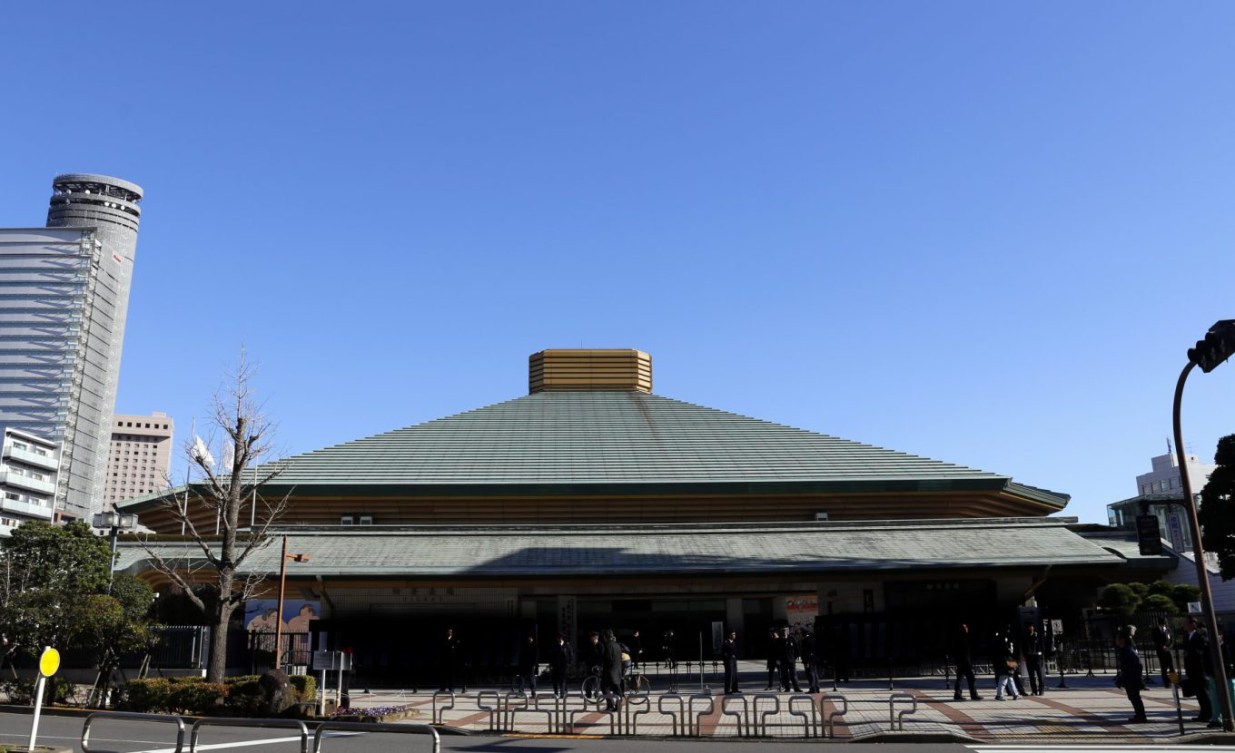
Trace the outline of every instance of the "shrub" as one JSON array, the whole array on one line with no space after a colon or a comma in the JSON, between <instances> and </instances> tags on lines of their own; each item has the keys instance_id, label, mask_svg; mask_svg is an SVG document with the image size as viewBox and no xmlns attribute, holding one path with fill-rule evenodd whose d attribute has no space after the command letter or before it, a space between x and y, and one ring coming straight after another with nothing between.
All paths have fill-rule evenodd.
<instances>
[{"instance_id":1,"label":"shrub","mask_svg":"<svg viewBox=\"0 0 1235 753\"><path fill-rule=\"evenodd\" d=\"M130 680L118 700L118 706L122 706L124 710L142 713L170 711L171 681L165 677Z\"/></svg>"},{"instance_id":2,"label":"shrub","mask_svg":"<svg viewBox=\"0 0 1235 753\"><path fill-rule=\"evenodd\" d=\"M293 675L289 677L289 681L296 691L296 700L299 702L312 702L316 700L317 693L316 682L316 678L310 675Z\"/></svg>"},{"instance_id":3,"label":"shrub","mask_svg":"<svg viewBox=\"0 0 1235 753\"><path fill-rule=\"evenodd\" d=\"M181 682L172 684L169 702L169 706L181 712L196 715L205 715L218 712L224 705L228 690L225 684L207 683L198 678L183 678L195 680L192 682Z\"/></svg>"}]
</instances>

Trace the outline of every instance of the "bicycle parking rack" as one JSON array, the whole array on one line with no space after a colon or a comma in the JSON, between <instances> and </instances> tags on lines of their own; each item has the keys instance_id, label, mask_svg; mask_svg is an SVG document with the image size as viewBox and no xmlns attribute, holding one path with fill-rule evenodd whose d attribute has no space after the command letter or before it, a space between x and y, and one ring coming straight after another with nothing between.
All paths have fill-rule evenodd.
<instances>
[{"instance_id":1,"label":"bicycle parking rack","mask_svg":"<svg viewBox=\"0 0 1235 753\"><path fill-rule=\"evenodd\" d=\"M419 724L404 724L357 722L325 721L318 726L314 734L312 753L321 753L323 739L328 732L348 732L431 735L432 739L432 753L440 753L441 749L440 735L431 725Z\"/></svg>"},{"instance_id":2,"label":"bicycle parking rack","mask_svg":"<svg viewBox=\"0 0 1235 753\"><path fill-rule=\"evenodd\" d=\"M916 697L908 693L893 693L889 698L889 708L890 730L895 731L899 730L903 732L904 726L903 716L916 713L917 707ZM911 704L910 708L897 714L895 710L897 701L907 701Z\"/></svg>"},{"instance_id":3,"label":"bicycle parking rack","mask_svg":"<svg viewBox=\"0 0 1235 753\"><path fill-rule=\"evenodd\" d=\"M799 695L795 694L788 698L788 714L802 719L804 727L804 737L808 738L815 737L822 737L822 733L819 714L812 696L804 694ZM806 701L807 710L795 709L794 701Z\"/></svg>"},{"instance_id":4,"label":"bicycle parking rack","mask_svg":"<svg viewBox=\"0 0 1235 753\"><path fill-rule=\"evenodd\" d=\"M309 732L307 726L302 722L297 720L230 718L200 718L194 722L190 737L190 753L195 753L202 727L213 726L247 728L259 728L292 729L299 731L301 738L301 753L309 753Z\"/></svg>"},{"instance_id":5,"label":"bicycle parking rack","mask_svg":"<svg viewBox=\"0 0 1235 753\"><path fill-rule=\"evenodd\" d=\"M485 690L477 693L476 705L478 710L489 714L489 724L488 731L492 732L497 731L500 725L501 703L501 698L497 691L493 690ZM493 697L492 706L486 705L484 701L489 697Z\"/></svg>"},{"instance_id":6,"label":"bicycle parking rack","mask_svg":"<svg viewBox=\"0 0 1235 753\"><path fill-rule=\"evenodd\" d=\"M518 692L508 694L505 700L506 730L516 731L516 716L519 712L545 715L547 731L551 734L557 732L557 711L556 704L550 708L541 708L541 700L558 700L548 696L537 695L529 696ZM515 705L521 701L523 705Z\"/></svg>"},{"instance_id":7,"label":"bicycle parking rack","mask_svg":"<svg viewBox=\"0 0 1235 753\"><path fill-rule=\"evenodd\" d=\"M688 700L687 707L690 714L691 722L693 729L693 736L701 736L701 718L706 715L710 715L715 712L716 705L714 697L708 694L699 693L691 695ZM695 706L695 700L704 700L708 703L706 709L696 713Z\"/></svg>"},{"instance_id":8,"label":"bicycle parking rack","mask_svg":"<svg viewBox=\"0 0 1235 753\"><path fill-rule=\"evenodd\" d=\"M825 695L821 694L818 701L820 715L824 721L824 726L825 736L835 739L835 718L842 717L848 712L848 705L847 698L841 694L837 694ZM831 700L835 708L829 715L826 710L826 703ZM837 700L841 705L840 710L836 710L835 707Z\"/></svg>"},{"instance_id":9,"label":"bicycle parking rack","mask_svg":"<svg viewBox=\"0 0 1235 753\"><path fill-rule=\"evenodd\" d=\"M684 734L688 734L685 729L686 721L685 701L680 695L676 694L667 693L662 695L658 698L657 707L658 712L670 716L672 727L672 736L677 737ZM678 707L676 714L672 709L666 710L665 705L665 701L673 701L677 703ZM683 730L679 732L679 717L681 720Z\"/></svg>"},{"instance_id":10,"label":"bicycle parking rack","mask_svg":"<svg viewBox=\"0 0 1235 753\"><path fill-rule=\"evenodd\" d=\"M444 715L445 711L455 709L455 693L446 691L435 691L432 696L432 719L434 724L444 724ZM451 704L442 706L439 715L438 696L448 696Z\"/></svg>"},{"instance_id":11,"label":"bicycle parking rack","mask_svg":"<svg viewBox=\"0 0 1235 753\"><path fill-rule=\"evenodd\" d=\"M652 710L649 696L645 694L633 694L626 697L623 702L624 719L626 734L637 735L638 717L649 714Z\"/></svg>"},{"instance_id":12,"label":"bicycle parking rack","mask_svg":"<svg viewBox=\"0 0 1235 753\"><path fill-rule=\"evenodd\" d=\"M610 718L611 731L613 727L612 712L600 710L605 698L599 697L593 701L581 696L582 707L577 709L568 709L566 713L568 733L574 734L575 728L575 720L577 714L595 713L608 714ZM589 708L594 705L595 709Z\"/></svg>"},{"instance_id":13,"label":"bicycle parking rack","mask_svg":"<svg viewBox=\"0 0 1235 753\"><path fill-rule=\"evenodd\" d=\"M721 712L722 716L731 716L736 718L737 723L738 737L746 737L750 729L750 720L749 707L746 696L733 696L731 695L722 697L721 704ZM730 706L740 702L741 708L740 712L731 710Z\"/></svg>"},{"instance_id":14,"label":"bicycle parking rack","mask_svg":"<svg viewBox=\"0 0 1235 753\"><path fill-rule=\"evenodd\" d=\"M94 753L89 746L89 739L92 726L96 720L115 719L123 719L177 724L177 738L174 753L182 753L187 730L183 717L160 714L153 714L126 712L101 711L91 713L84 718L81 742L81 748L84 753Z\"/></svg>"},{"instance_id":15,"label":"bicycle parking rack","mask_svg":"<svg viewBox=\"0 0 1235 753\"><path fill-rule=\"evenodd\" d=\"M755 732L759 735L764 736L768 736L767 725L767 717L777 715L780 711L780 698L777 694L758 694L754 696L752 704L752 718L755 723L754 726ZM765 710L761 712L759 708L761 700L770 701L772 706L771 710Z\"/></svg>"}]
</instances>

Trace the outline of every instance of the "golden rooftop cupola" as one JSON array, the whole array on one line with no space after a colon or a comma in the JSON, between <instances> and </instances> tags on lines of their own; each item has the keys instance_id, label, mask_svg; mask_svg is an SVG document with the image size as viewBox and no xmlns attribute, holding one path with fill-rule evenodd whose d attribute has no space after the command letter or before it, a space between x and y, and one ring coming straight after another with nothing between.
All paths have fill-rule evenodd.
<instances>
[{"instance_id":1,"label":"golden rooftop cupola","mask_svg":"<svg viewBox=\"0 0 1235 753\"><path fill-rule=\"evenodd\" d=\"M650 393L652 388L651 358L649 354L634 349L551 349L529 355L529 393L556 391L598 391L631 390Z\"/></svg>"}]
</instances>

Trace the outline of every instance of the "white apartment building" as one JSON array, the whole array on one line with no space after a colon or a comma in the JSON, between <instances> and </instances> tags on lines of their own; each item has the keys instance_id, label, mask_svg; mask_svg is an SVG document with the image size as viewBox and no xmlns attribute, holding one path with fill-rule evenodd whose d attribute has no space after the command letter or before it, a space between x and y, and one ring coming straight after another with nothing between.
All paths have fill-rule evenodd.
<instances>
[{"instance_id":1,"label":"white apartment building","mask_svg":"<svg viewBox=\"0 0 1235 753\"><path fill-rule=\"evenodd\" d=\"M1175 453L1169 453L1151 458L1152 471L1136 476L1138 496L1107 505L1109 524L1120 528L1135 529L1135 517L1142 514L1152 514L1158 517L1162 535L1176 551L1191 551L1192 543L1187 512L1182 506L1183 497L1181 476ZM1198 495L1217 466L1200 462L1196 455L1186 455L1186 468L1193 493Z\"/></svg>"},{"instance_id":2,"label":"white apartment building","mask_svg":"<svg viewBox=\"0 0 1235 753\"><path fill-rule=\"evenodd\" d=\"M60 457L59 448L56 443L16 429L6 428L3 432L3 443L0 452L0 536L9 536L13 529L30 520L52 521L54 514L54 501Z\"/></svg>"},{"instance_id":3,"label":"white apartment building","mask_svg":"<svg viewBox=\"0 0 1235 753\"><path fill-rule=\"evenodd\" d=\"M117 503L135 497L168 489L174 427L174 421L164 413L156 411L149 415L127 415L117 414L113 417L104 502L106 509L113 509Z\"/></svg>"}]
</instances>

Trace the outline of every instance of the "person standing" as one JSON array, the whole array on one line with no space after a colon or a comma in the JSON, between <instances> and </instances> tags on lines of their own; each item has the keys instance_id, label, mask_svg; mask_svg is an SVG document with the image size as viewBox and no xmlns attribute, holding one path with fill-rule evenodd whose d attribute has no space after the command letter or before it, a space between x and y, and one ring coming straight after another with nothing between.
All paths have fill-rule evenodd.
<instances>
[{"instance_id":1,"label":"person standing","mask_svg":"<svg viewBox=\"0 0 1235 753\"><path fill-rule=\"evenodd\" d=\"M1200 631L1196 618L1189 616L1185 623L1186 635L1184 641L1184 660L1185 680L1190 690L1194 692L1199 705L1199 715L1193 721L1207 723L1215 727L1220 726L1214 718L1212 700L1209 695L1208 684L1209 677L1213 672L1210 661L1207 639L1204 633Z\"/></svg>"},{"instance_id":2,"label":"person standing","mask_svg":"<svg viewBox=\"0 0 1235 753\"><path fill-rule=\"evenodd\" d=\"M820 692L819 681L817 646L815 637L809 627L803 626L801 630L801 637L799 645L802 662L808 685L808 692L814 694Z\"/></svg>"},{"instance_id":3,"label":"person standing","mask_svg":"<svg viewBox=\"0 0 1235 753\"><path fill-rule=\"evenodd\" d=\"M791 689L795 692L801 692L796 675L796 663L798 656L798 644L790 632L790 628L786 626L782 630L779 646L780 650L778 658L778 664L780 671L780 688L782 692L787 692Z\"/></svg>"},{"instance_id":4,"label":"person standing","mask_svg":"<svg viewBox=\"0 0 1235 753\"><path fill-rule=\"evenodd\" d=\"M766 663L767 673L767 682L766 691L771 691L778 680L778 666L780 651L780 633L773 628L770 632L769 645Z\"/></svg>"},{"instance_id":5,"label":"person standing","mask_svg":"<svg viewBox=\"0 0 1235 753\"><path fill-rule=\"evenodd\" d=\"M453 628L447 628L446 633L439 647L439 666L440 670L439 683L439 691L454 693L455 682L459 667L460 653L460 641L455 635Z\"/></svg>"},{"instance_id":6,"label":"person standing","mask_svg":"<svg viewBox=\"0 0 1235 753\"><path fill-rule=\"evenodd\" d=\"M727 696L740 693L737 676L737 670L738 652L736 646L737 631L730 631L721 648L721 652L724 665L724 692Z\"/></svg>"},{"instance_id":7,"label":"person standing","mask_svg":"<svg viewBox=\"0 0 1235 753\"><path fill-rule=\"evenodd\" d=\"M572 663L573 653L572 647L566 640L564 634L558 633L550 655L550 668L554 697L563 698L567 695L566 681L569 669Z\"/></svg>"},{"instance_id":8,"label":"person standing","mask_svg":"<svg viewBox=\"0 0 1235 753\"><path fill-rule=\"evenodd\" d=\"M533 696L537 693L537 678L539 658L538 647L534 633L529 633L520 648L518 663L518 673L520 677L520 689L522 690L526 687Z\"/></svg>"},{"instance_id":9,"label":"person standing","mask_svg":"<svg viewBox=\"0 0 1235 753\"><path fill-rule=\"evenodd\" d=\"M954 638L951 653L956 666L956 675L954 691L954 700L959 701L964 700L961 689L962 678L967 680L970 698L974 700L982 700L976 689L976 679L973 671L972 648L970 642L968 625L961 623Z\"/></svg>"},{"instance_id":10,"label":"person standing","mask_svg":"<svg viewBox=\"0 0 1235 753\"><path fill-rule=\"evenodd\" d=\"M1174 642L1167 618L1160 618L1152 636L1154 647L1158 658L1164 687L1169 687L1170 681L1170 674L1175 669L1171 650Z\"/></svg>"},{"instance_id":11,"label":"person standing","mask_svg":"<svg viewBox=\"0 0 1235 753\"><path fill-rule=\"evenodd\" d=\"M614 712L620 709L622 694L622 650L612 629L605 630L605 637L603 647L601 671L601 687L606 703L606 711Z\"/></svg>"},{"instance_id":12,"label":"person standing","mask_svg":"<svg viewBox=\"0 0 1235 753\"><path fill-rule=\"evenodd\" d=\"M1029 676L1031 694L1036 696L1044 695L1046 684L1043 670L1045 649L1043 637L1037 630L1037 625L1033 622L1026 624L1026 633L1024 651L1026 670Z\"/></svg>"},{"instance_id":13,"label":"person standing","mask_svg":"<svg viewBox=\"0 0 1235 753\"><path fill-rule=\"evenodd\" d=\"M1133 643L1134 630L1130 625L1118 631L1115 641L1118 671L1115 684L1124 689L1134 709L1134 716L1128 720L1131 724L1148 722L1143 701L1140 696L1143 685L1143 665Z\"/></svg>"}]
</instances>

